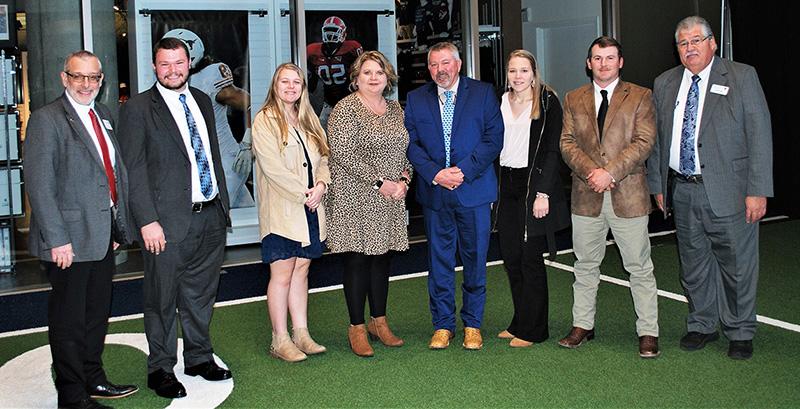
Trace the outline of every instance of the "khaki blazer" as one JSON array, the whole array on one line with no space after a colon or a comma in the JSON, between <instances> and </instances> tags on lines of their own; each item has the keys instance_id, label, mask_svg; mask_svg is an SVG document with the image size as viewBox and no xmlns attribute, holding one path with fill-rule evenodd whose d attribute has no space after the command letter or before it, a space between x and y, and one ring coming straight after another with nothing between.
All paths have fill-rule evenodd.
<instances>
[{"instance_id":1,"label":"khaki blazer","mask_svg":"<svg viewBox=\"0 0 800 409\"><path fill-rule=\"evenodd\" d=\"M602 206L603 194L594 192L585 179L593 169L601 167L610 173L616 181L616 186L611 192L614 213L619 217L629 218L647 215L651 210L645 163L655 142L655 113L650 90L621 80L615 89L611 99L604 125L603 139L601 144L597 125L593 82L569 92L565 97L562 133L560 143L562 154L566 163L572 170L572 214L593 217L599 216Z\"/></svg>"},{"instance_id":2,"label":"khaki blazer","mask_svg":"<svg viewBox=\"0 0 800 409\"><path fill-rule=\"evenodd\" d=\"M256 163L256 182L258 197L258 214L261 239L269 234L275 234L299 242L304 246L310 245L309 230L304 208L307 186L307 165L303 147L290 126L286 145L281 140L277 117L262 110L256 116L252 126L252 145ZM316 146L306 138L305 133L301 131L300 135L307 148L314 174L314 184L320 181L330 185L330 173L328 165L328 156L322 156ZM324 207L322 203L316 210L319 218L320 240L325 240L326 236Z\"/></svg>"}]
</instances>

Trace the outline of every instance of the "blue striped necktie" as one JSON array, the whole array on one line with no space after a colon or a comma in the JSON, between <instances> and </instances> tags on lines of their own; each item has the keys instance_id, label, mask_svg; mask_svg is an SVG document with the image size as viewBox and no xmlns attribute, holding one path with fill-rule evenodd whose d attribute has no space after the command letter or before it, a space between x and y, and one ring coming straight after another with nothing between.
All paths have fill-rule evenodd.
<instances>
[{"instance_id":1,"label":"blue striped necktie","mask_svg":"<svg viewBox=\"0 0 800 409\"><path fill-rule=\"evenodd\" d=\"M191 143L196 161L200 180L201 191L205 198L209 199L213 191L209 162L195 121L191 112L186 102L186 94L180 94L179 99L183 106L189 130Z\"/></svg>"}]
</instances>

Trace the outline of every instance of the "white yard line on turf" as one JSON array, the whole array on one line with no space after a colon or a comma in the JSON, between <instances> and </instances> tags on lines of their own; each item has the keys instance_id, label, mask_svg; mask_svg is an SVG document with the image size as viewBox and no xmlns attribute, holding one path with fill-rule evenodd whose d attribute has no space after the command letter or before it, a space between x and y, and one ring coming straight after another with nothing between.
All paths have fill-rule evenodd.
<instances>
[{"instance_id":1,"label":"white yard line on turf","mask_svg":"<svg viewBox=\"0 0 800 409\"><path fill-rule=\"evenodd\" d=\"M757 315L757 322L800 333L800 325L787 322L763 316ZM266 300L266 296L260 296L215 303L215 308L244 304ZM46 326L42 327L0 333L0 338L4 338L48 331ZM396 281L429 276L427 271L389 277L391 281ZM659 296L686 303L688 302L685 296L662 290L658 290ZM631 287L628 281L604 275L600 276L601 280L614 284L626 287ZM574 272L574 267L545 259L545 265L565 271ZM143 318L143 313L123 316L111 317L108 322L118 322ZM332 286L310 289L308 293L319 293L343 289L343 285L334 285ZM673 234L675 230L651 233L649 237L655 237ZM763 222L787 219L786 215L762 219ZM488 267L504 264L500 260L486 263ZM557 251L557 255L573 253L572 249ZM615 244L613 240L608 240L607 245ZM456 267L456 271L461 271L464 267Z\"/></svg>"}]
</instances>

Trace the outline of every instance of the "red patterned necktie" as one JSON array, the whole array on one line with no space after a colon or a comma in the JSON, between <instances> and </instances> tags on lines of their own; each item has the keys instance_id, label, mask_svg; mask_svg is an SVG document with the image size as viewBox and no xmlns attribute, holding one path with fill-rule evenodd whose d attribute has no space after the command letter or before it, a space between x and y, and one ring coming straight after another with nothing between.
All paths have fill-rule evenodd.
<instances>
[{"instance_id":1,"label":"red patterned necktie","mask_svg":"<svg viewBox=\"0 0 800 409\"><path fill-rule=\"evenodd\" d=\"M101 149L103 162L109 185L111 199L116 205L117 199L117 195L114 171L111 162L108 148L105 137L96 114L95 114L94 110L90 109L89 114L95 133Z\"/></svg>"}]
</instances>

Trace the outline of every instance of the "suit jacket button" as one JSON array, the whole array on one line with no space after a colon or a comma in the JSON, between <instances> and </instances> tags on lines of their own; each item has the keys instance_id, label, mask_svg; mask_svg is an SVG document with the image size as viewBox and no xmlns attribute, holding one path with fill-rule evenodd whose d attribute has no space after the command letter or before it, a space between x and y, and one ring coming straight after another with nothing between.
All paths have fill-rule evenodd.
<instances>
[{"instance_id":1,"label":"suit jacket button","mask_svg":"<svg viewBox=\"0 0 800 409\"><path fill-rule=\"evenodd\" d=\"M702 147L702 143L698 143L698 148L701 148Z\"/></svg>"},{"instance_id":2,"label":"suit jacket button","mask_svg":"<svg viewBox=\"0 0 800 409\"><path fill-rule=\"evenodd\" d=\"M703 164L701 164L700 167L702 169L704 169L705 165Z\"/></svg>"}]
</instances>

